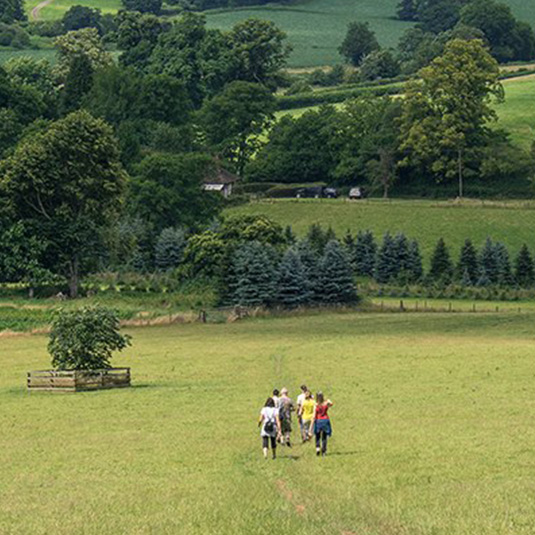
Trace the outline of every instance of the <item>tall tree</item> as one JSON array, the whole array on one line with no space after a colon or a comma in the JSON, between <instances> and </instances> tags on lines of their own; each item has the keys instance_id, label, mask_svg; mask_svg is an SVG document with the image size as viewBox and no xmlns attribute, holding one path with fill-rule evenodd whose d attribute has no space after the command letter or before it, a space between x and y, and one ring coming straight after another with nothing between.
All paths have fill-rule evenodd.
<instances>
[{"instance_id":1,"label":"tall tree","mask_svg":"<svg viewBox=\"0 0 535 535\"><path fill-rule=\"evenodd\" d=\"M235 286L233 294L233 303L245 306L263 306L272 304L274 300L275 296L276 273L271 256L268 252L266 246L256 242L252 242L241 246L236 250L233 261L233 271L235 278Z\"/></svg>"},{"instance_id":2,"label":"tall tree","mask_svg":"<svg viewBox=\"0 0 535 535\"><path fill-rule=\"evenodd\" d=\"M423 274L423 270L422 259L420 251L418 242L416 240L412 240L409 244L408 249L407 265L406 270L408 277L409 282L417 282L422 278Z\"/></svg>"},{"instance_id":3,"label":"tall tree","mask_svg":"<svg viewBox=\"0 0 535 535\"><path fill-rule=\"evenodd\" d=\"M319 263L319 273L318 282L319 298L322 303L329 304L348 304L355 303L358 299L356 289L353 282L351 266L344 250L338 241L332 240L326 244L324 254Z\"/></svg>"},{"instance_id":4,"label":"tall tree","mask_svg":"<svg viewBox=\"0 0 535 535\"><path fill-rule=\"evenodd\" d=\"M535 282L535 268L533 258L526 244L523 245L518 254L515 261L515 278L518 284L523 287L531 287Z\"/></svg>"},{"instance_id":5,"label":"tall tree","mask_svg":"<svg viewBox=\"0 0 535 535\"><path fill-rule=\"evenodd\" d=\"M483 286L490 284L499 284L499 265L496 248L489 236L487 238L480 252L479 258L480 272L480 276L478 281L478 285Z\"/></svg>"},{"instance_id":6,"label":"tall tree","mask_svg":"<svg viewBox=\"0 0 535 535\"><path fill-rule=\"evenodd\" d=\"M0 192L5 196L8 206L17 219L25 223L47 246L48 256L54 258L54 269L68 277L71 297L77 297L80 274L97 253L101 244L103 230L109 226L120 210L126 182L125 175L120 166L117 144L108 125L84 111L78 111L53 124L41 133L25 138L19 145L12 156L3 162L0 177Z\"/></svg>"},{"instance_id":7,"label":"tall tree","mask_svg":"<svg viewBox=\"0 0 535 535\"><path fill-rule=\"evenodd\" d=\"M399 272L397 249L394 238L388 232L383 236L383 241L378 251L374 274L375 279L381 284L385 284L390 282L396 278Z\"/></svg>"},{"instance_id":8,"label":"tall tree","mask_svg":"<svg viewBox=\"0 0 535 535\"><path fill-rule=\"evenodd\" d=\"M123 5L126 11L137 11L143 13L150 13L155 15L159 15L161 11L162 5L162 0L122 0Z\"/></svg>"},{"instance_id":9,"label":"tall tree","mask_svg":"<svg viewBox=\"0 0 535 535\"><path fill-rule=\"evenodd\" d=\"M310 282L307 278L307 275L299 254L295 249L289 248L284 255L278 268L277 277L277 290L276 301L283 306L287 308L293 308L310 303L312 295L310 286Z\"/></svg>"},{"instance_id":10,"label":"tall tree","mask_svg":"<svg viewBox=\"0 0 535 535\"><path fill-rule=\"evenodd\" d=\"M348 25L346 36L339 48L339 53L350 63L355 66L359 66L364 57L376 50L380 48L374 32L370 28L368 23L353 22Z\"/></svg>"},{"instance_id":11,"label":"tall tree","mask_svg":"<svg viewBox=\"0 0 535 535\"><path fill-rule=\"evenodd\" d=\"M377 253L377 246L374 235L369 229L365 231L359 231L356 236L355 247L356 266L355 268L357 275L372 277L375 269Z\"/></svg>"},{"instance_id":12,"label":"tall tree","mask_svg":"<svg viewBox=\"0 0 535 535\"><path fill-rule=\"evenodd\" d=\"M276 79L280 70L285 64L287 58L291 51L291 47L285 43L286 39L286 34L270 21L249 18L236 24L229 33L228 37L233 57L232 79L262 84L272 89L276 88Z\"/></svg>"},{"instance_id":13,"label":"tall tree","mask_svg":"<svg viewBox=\"0 0 535 535\"><path fill-rule=\"evenodd\" d=\"M270 91L261 85L247 82L235 81L226 86L220 94L205 102L200 112L200 121L209 146L234 165L238 174L242 176L247 162L259 147L260 137L273 117L275 109L275 100Z\"/></svg>"},{"instance_id":14,"label":"tall tree","mask_svg":"<svg viewBox=\"0 0 535 535\"><path fill-rule=\"evenodd\" d=\"M403 103L403 111L401 121L401 149L407 151L408 155L404 163L411 162L428 165L438 179L457 177L460 198L464 196L463 183L467 153L476 147L485 144L487 123L496 119L496 113L492 105L493 98L500 100L503 98L503 89L499 81L499 67L480 40L464 41L456 39L447 43L444 54L433 61L430 66L421 70L419 80L409 83Z\"/></svg>"},{"instance_id":15,"label":"tall tree","mask_svg":"<svg viewBox=\"0 0 535 535\"><path fill-rule=\"evenodd\" d=\"M77 109L81 106L82 100L91 89L93 81L93 69L89 59L84 53L73 57L70 68L65 81L62 96L61 107L64 114L68 113Z\"/></svg>"},{"instance_id":16,"label":"tall tree","mask_svg":"<svg viewBox=\"0 0 535 535\"><path fill-rule=\"evenodd\" d=\"M479 264L476 250L470 239L466 239L461 249L459 260L456 269L456 275L459 280L463 279L465 285L473 285L477 282L479 275Z\"/></svg>"},{"instance_id":17,"label":"tall tree","mask_svg":"<svg viewBox=\"0 0 535 535\"><path fill-rule=\"evenodd\" d=\"M436 246L431 259L431 264L429 274L430 280L437 282L443 282L447 283L450 282L453 274L453 266L449 252L444 240L440 238Z\"/></svg>"},{"instance_id":18,"label":"tall tree","mask_svg":"<svg viewBox=\"0 0 535 535\"><path fill-rule=\"evenodd\" d=\"M182 260L186 243L186 239L184 231L179 228L165 228L159 235L155 245L155 263L158 268L164 271L178 267Z\"/></svg>"},{"instance_id":19,"label":"tall tree","mask_svg":"<svg viewBox=\"0 0 535 535\"><path fill-rule=\"evenodd\" d=\"M202 182L214 164L210 158L202 154L186 154L176 155L154 154L147 157L135 168L130 190L130 208L134 214L142 217L151 223L154 229L158 232L165 228L178 226L193 227L207 222L217 215L220 205L220 199L218 195L211 194L202 190Z\"/></svg>"}]
</instances>

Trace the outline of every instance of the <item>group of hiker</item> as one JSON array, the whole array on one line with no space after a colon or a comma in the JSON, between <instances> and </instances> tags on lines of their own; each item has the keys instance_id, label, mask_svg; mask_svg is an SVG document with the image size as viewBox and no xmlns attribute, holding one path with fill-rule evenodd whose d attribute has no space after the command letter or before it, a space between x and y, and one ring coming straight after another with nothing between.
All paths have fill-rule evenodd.
<instances>
[{"instance_id":1,"label":"group of hiker","mask_svg":"<svg viewBox=\"0 0 535 535\"><path fill-rule=\"evenodd\" d=\"M260 413L258 425L261 429L260 433L262 440L263 455L267 459L270 446L274 460L276 456L277 443L291 448L292 418L292 413L296 412L298 419L302 443L306 443L315 436L316 450L316 456L325 456L327 452L327 441L332 433L332 429L328 411L333 404L330 400L325 398L322 392L318 392L315 398L306 385L301 385L301 390L296 403L291 399L286 388L273 390L272 396L268 397Z\"/></svg>"}]
</instances>

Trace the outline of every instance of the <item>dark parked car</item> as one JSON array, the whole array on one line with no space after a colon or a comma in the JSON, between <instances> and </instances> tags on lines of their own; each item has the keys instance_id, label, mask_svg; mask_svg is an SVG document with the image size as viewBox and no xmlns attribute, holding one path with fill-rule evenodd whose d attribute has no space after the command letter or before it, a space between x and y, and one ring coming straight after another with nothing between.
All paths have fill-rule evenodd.
<instances>
[{"instance_id":1,"label":"dark parked car","mask_svg":"<svg viewBox=\"0 0 535 535\"><path fill-rule=\"evenodd\" d=\"M338 193L336 189L331 187L315 186L310 187L302 188L297 190L296 194L296 198L338 198Z\"/></svg>"}]
</instances>

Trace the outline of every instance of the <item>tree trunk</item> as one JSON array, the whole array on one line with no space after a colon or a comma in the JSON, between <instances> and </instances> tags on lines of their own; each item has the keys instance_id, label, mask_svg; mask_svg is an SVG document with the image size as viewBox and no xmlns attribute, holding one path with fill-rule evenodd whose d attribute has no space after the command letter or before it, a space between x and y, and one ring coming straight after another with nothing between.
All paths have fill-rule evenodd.
<instances>
[{"instance_id":1,"label":"tree trunk","mask_svg":"<svg viewBox=\"0 0 535 535\"><path fill-rule=\"evenodd\" d=\"M31 299L35 298L34 297L34 288L32 284L28 289L28 297Z\"/></svg>"},{"instance_id":2,"label":"tree trunk","mask_svg":"<svg viewBox=\"0 0 535 535\"><path fill-rule=\"evenodd\" d=\"M462 150L461 147L458 151L458 167L459 189L459 198L462 199L463 197L463 171Z\"/></svg>"},{"instance_id":3,"label":"tree trunk","mask_svg":"<svg viewBox=\"0 0 535 535\"><path fill-rule=\"evenodd\" d=\"M79 260L77 256L74 256L70 263L69 284L69 293L70 297L74 299L74 298L78 297L79 277Z\"/></svg>"}]
</instances>

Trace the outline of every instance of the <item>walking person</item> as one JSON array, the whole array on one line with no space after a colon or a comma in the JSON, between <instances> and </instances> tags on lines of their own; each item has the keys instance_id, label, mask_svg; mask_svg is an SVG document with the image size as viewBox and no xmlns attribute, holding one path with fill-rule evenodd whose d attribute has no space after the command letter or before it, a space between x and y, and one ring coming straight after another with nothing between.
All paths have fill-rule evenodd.
<instances>
[{"instance_id":1,"label":"walking person","mask_svg":"<svg viewBox=\"0 0 535 535\"><path fill-rule=\"evenodd\" d=\"M301 405L299 409L299 416L301 424L301 434L303 443L307 442L311 437L313 433L313 424L315 408L315 402L311 392L307 391L305 394L305 398Z\"/></svg>"},{"instance_id":2,"label":"walking person","mask_svg":"<svg viewBox=\"0 0 535 535\"><path fill-rule=\"evenodd\" d=\"M279 400L279 415L281 427L281 437L282 435L281 443L291 448L291 435L292 429L291 420L292 414L295 410L295 405L292 399L288 395L288 390L284 387L281 391L281 396Z\"/></svg>"},{"instance_id":3,"label":"walking person","mask_svg":"<svg viewBox=\"0 0 535 535\"><path fill-rule=\"evenodd\" d=\"M275 406L278 410L280 406L280 399L279 394L280 394L278 389L274 389L272 393L272 398L275 404Z\"/></svg>"},{"instance_id":4,"label":"walking person","mask_svg":"<svg viewBox=\"0 0 535 535\"><path fill-rule=\"evenodd\" d=\"M275 459L276 457L277 437L280 436L281 429L281 425L279 417L279 412L275 405L274 399L270 397L266 401L265 406L262 408L258 422L258 426L262 428L260 434L261 435L264 458L268 459L268 452L269 446L271 446L272 454L272 458Z\"/></svg>"},{"instance_id":5,"label":"walking person","mask_svg":"<svg viewBox=\"0 0 535 535\"><path fill-rule=\"evenodd\" d=\"M328 412L333 403L329 400L325 400L322 392L318 392L316 395L316 405L314 413L313 426L316 442L316 456L320 455L325 456L327 451L327 440L332 434L332 428Z\"/></svg>"},{"instance_id":6,"label":"walking person","mask_svg":"<svg viewBox=\"0 0 535 535\"><path fill-rule=\"evenodd\" d=\"M301 409L302 405L306 398L306 393L308 390L307 386L303 384L300 388L301 392L298 396L296 402L297 400L297 409L298 421L301 433L303 436L303 430L301 414Z\"/></svg>"}]
</instances>

